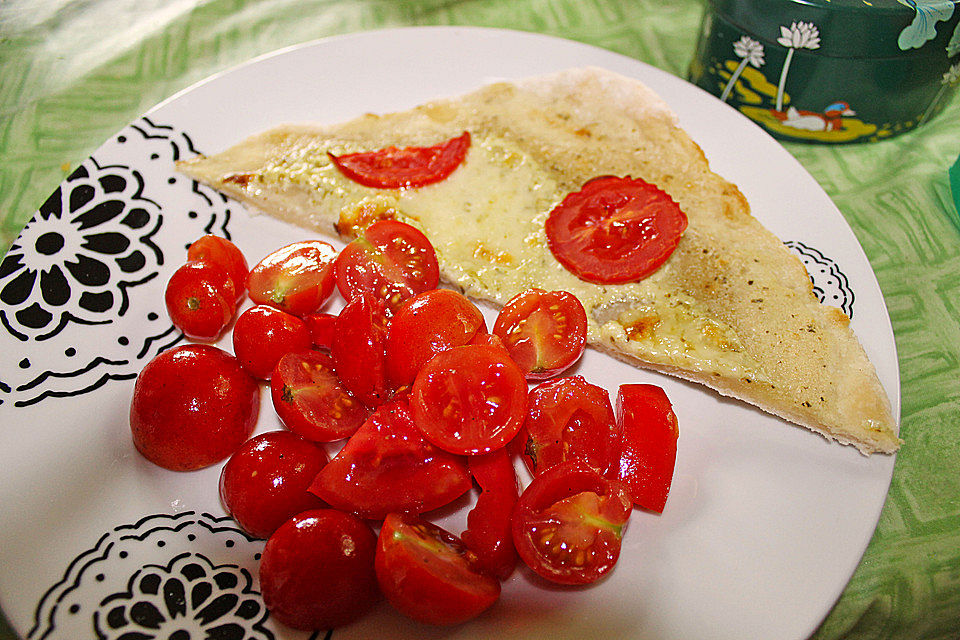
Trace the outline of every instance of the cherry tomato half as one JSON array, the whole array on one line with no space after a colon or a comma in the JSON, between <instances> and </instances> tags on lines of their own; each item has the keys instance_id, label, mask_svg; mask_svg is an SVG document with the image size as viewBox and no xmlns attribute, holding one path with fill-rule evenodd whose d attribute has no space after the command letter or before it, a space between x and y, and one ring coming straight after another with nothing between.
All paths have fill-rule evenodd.
<instances>
[{"instance_id":1,"label":"cherry tomato half","mask_svg":"<svg viewBox=\"0 0 960 640\"><path fill-rule=\"evenodd\" d=\"M316 442L331 442L345 438L353 434L367 418L369 411L343 387L335 373L332 357L324 353L313 351L298 351L285 354L278 362L271 378L271 396L275 410L286 428L303 437Z\"/></svg>"},{"instance_id":2,"label":"cherry tomato half","mask_svg":"<svg viewBox=\"0 0 960 640\"><path fill-rule=\"evenodd\" d=\"M536 573L547 580L562 584L585 584L594 582L614 568L620 554L622 537L632 509L628 488L618 481L607 479L579 461L575 460L554 467L536 476L523 492L514 511L512 530L514 542L520 558Z\"/></svg>"},{"instance_id":3,"label":"cherry tomato half","mask_svg":"<svg viewBox=\"0 0 960 640\"><path fill-rule=\"evenodd\" d=\"M227 511L242 529L254 537L266 539L285 521L301 512L326 506L321 500L307 490L313 479L328 461L327 453L322 447L293 433L285 431L273 431L260 434L248 440L236 450L221 470L219 485L220 497Z\"/></svg>"},{"instance_id":4,"label":"cherry tomato half","mask_svg":"<svg viewBox=\"0 0 960 640\"><path fill-rule=\"evenodd\" d=\"M502 341L513 359L524 372L529 380L541 380L555 376L575 363L582 355L586 342L587 318L583 306L577 297L565 291L547 291L540 289L530 289L517 295L507 302L498 315L493 331Z\"/></svg>"},{"instance_id":5,"label":"cherry tomato half","mask_svg":"<svg viewBox=\"0 0 960 640\"><path fill-rule=\"evenodd\" d=\"M145 366L137 378L130 410L130 425L134 444L143 457L168 470L185 471L203 468L227 458L251 435L258 417L260 393L259 384L242 367L234 356L212 345L185 345L162 352Z\"/></svg>"},{"instance_id":6,"label":"cherry tomato half","mask_svg":"<svg viewBox=\"0 0 960 640\"><path fill-rule=\"evenodd\" d=\"M248 272L248 265L245 257L239 248L229 240L210 234L203 236L192 243L188 248L187 261L200 261L213 263L218 265L226 271L234 285L236 300L240 300L246 292L246 287Z\"/></svg>"},{"instance_id":7,"label":"cherry tomato half","mask_svg":"<svg viewBox=\"0 0 960 640\"><path fill-rule=\"evenodd\" d=\"M310 333L304 322L298 317L268 305L256 305L241 313L235 324L232 337L234 352L246 371L258 379L265 380L269 379L281 357L287 353L308 350L312 344Z\"/></svg>"},{"instance_id":8,"label":"cherry tomato half","mask_svg":"<svg viewBox=\"0 0 960 640\"><path fill-rule=\"evenodd\" d=\"M292 243L269 254L250 270L247 280L247 288L253 303L273 306L295 315L301 316L318 310L330 296L334 287L333 262L337 255L336 249L328 243L320 240L311 240Z\"/></svg>"},{"instance_id":9,"label":"cherry tomato half","mask_svg":"<svg viewBox=\"0 0 960 640\"><path fill-rule=\"evenodd\" d=\"M527 385L521 371L503 351L495 347L482 345L466 345L453 348L438 354L421 369L413 385L410 402L416 424L430 442L447 451L463 455L485 453L503 447L517 434L525 417L527 397Z\"/></svg>"},{"instance_id":10,"label":"cherry tomato half","mask_svg":"<svg viewBox=\"0 0 960 640\"><path fill-rule=\"evenodd\" d=\"M349 243L336 259L335 268L337 287L343 297L348 300L367 294L384 301L390 310L394 310L406 299L414 295L437 287L439 280L439 270L436 256L433 246L422 232L410 225L394 220L380 220L369 226L362 235Z\"/></svg>"},{"instance_id":11,"label":"cherry tomato half","mask_svg":"<svg viewBox=\"0 0 960 640\"><path fill-rule=\"evenodd\" d=\"M616 402L616 415L622 431L622 452L620 462L620 473L622 481L629 487L635 505L662 514L670 490L675 464L679 431L677 419L670 402L662 388L648 384L628 384L620 386Z\"/></svg>"},{"instance_id":12,"label":"cherry tomato half","mask_svg":"<svg viewBox=\"0 0 960 640\"><path fill-rule=\"evenodd\" d=\"M568 194L550 213L545 224L548 246L558 261L581 280L601 284L613 284L635 281L648 276L661 266L674 251L687 225L686 215L669 195L657 187L642 180L628 177L605 176L589 180L579 191Z\"/></svg>"},{"instance_id":13,"label":"cherry tomato half","mask_svg":"<svg viewBox=\"0 0 960 640\"><path fill-rule=\"evenodd\" d=\"M468 491L472 486L465 462L460 458L436 448L424 439L414 424L407 403L401 400L395 400L378 408L347 442L343 448L316 477L310 490L330 505L368 518L379 519L394 511L422 512L432 510L448 504Z\"/></svg>"},{"instance_id":14,"label":"cherry tomato half","mask_svg":"<svg viewBox=\"0 0 960 640\"><path fill-rule=\"evenodd\" d=\"M369 187L390 189L415 188L443 180L453 172L462 162L470 145L470 132L465 132L459 136L433 146L399 148L392 146L373 151L346 154L338 156L328 154L332 161L345 176L358 183Z\"/></svg>"},{"instance_id":15,"label":"cherry tomato half","mask_svg":"<svg viewBox=\"0 0 960 640\"><path fill-rule=\"evenodd\" d=\"M501 587L497 579L482 572L478 567L476 557L456 536L416 515L391 513L385 519L378 540L375 561L375 569L381 590L391 604L404 615L421 622L436 625L455 625L474 618L490 607L499 598Z\"/></svg>"},{"instance_id":16,"label":"cherry tomato half","mask_svg":"<svg viewBox=\"0 0 960 640\"><path fill-rule=\"evenodd\" d=\"M479 331L485 331L484 318L479 309L463 295L449 289L432 289L416 295L406 301L392 318L387 343L387 367L390 381L397 387L412 384L419 370L439 352L469 343Z\"/></svg>"},{"instance_id":17,"label":"cherry tomato half","mask_svg":"<svg viewBox=\"0 0 960 640\"><path fill-rule=\"evenodd\" d=\"M201 341L213 341L220 336L232 320L236 310L236 297L233 283L226 271L216 264L198 261L188 261L178 268L167 283L165 291L165 304L172 323L188 338Z\"/></svg>"},{"instance_id":18,"label":"cherry tomato half","mask_svg":"<svg viewBox=\"0 0 960 640\"><path fill-rule=\"evenodd\" d=\"M606 389L589 383L581 376L570 376L544 382L531 390L528 397L528 415L516 441L523 446L522 457L531 473L537 474L570 459L579 459L602 474L614 478L618 478L620 462L620 430Z\"/></svg>"},{"instance_id":19,"label":"cherry tomato half","mask_svg":"<svg viewBox=\"0 0 960 640\"><path fill-rule=\"evenodd\" d=\"M382 300L365 294L347 302L335 320L330 352L334 361L334 367L344 388L366 406L371 408L381 405L390 398L391 390L386 371L386 344L390 322Z\"/></svg>"},{"instance_id":20,"label":"cherry tomato half","mask_svg":"<svg viewBox=\"0 0 960 640\"><path fill-rule=\"evenodd\" d=\"M375 570L377 537L368 524L352 515L331 509L318 509L301 513L282 524L266 542L259 567L260 588L264 602L272 617L286 625L301 630L327 629L346 625L356 620L380 599Z\"/></svg>"},{"instance_id":21,"label":"cherry tomato half","mask_svg":"<svg viewBox=\"0 0 960 640\"><path fill-rule=\"evenodd\" d=\"M467 528L461 535L462 542L477 555L478 563L483 570L502 581L508 578L516 566L517 556L512 537L512 514L519 495L519 484L510 454L504 449L499 449L488 454L468 458L468 469L481 490L475 505L469 512L467 518Z\"/></svg>"}]
</instances>

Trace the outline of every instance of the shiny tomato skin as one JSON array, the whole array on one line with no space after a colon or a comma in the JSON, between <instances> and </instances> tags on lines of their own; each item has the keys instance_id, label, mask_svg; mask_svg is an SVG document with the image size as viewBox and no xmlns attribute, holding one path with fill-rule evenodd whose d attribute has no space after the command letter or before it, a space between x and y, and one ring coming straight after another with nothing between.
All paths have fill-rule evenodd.
<instances>
[{"instance_id":1,"label":"shiny tomato skin","mask_svg":"<svg viewBox=\"0 0 960 640\"><path fill-rule=\"evenodd\" d=\"M333 263L337 255L337 250L327 242L320 240L307 240L293 243L276 250L265 257L250 270L247 280L247 287L250 298L254 303L273 306L295 315L300 316L317 311L329 298L335 286Z\"/></svg>"},{"instance_id":2,"label":"shiny tomato skin","mask_svg":"<svg viewBox=\"0 0 960 640\"><path fill-rule=\"evenodd\" d=\"M415 188L441 181L451 174L462 162L470 145L471 138L468 131L458 136L430 147L411 147L399 148L392 146L377 150L339 155L328 154L335 165L348 178L364 186L386 189Z\"/></svg>"},{"instance_id":3,"label":"shiny tomato skin","mask_svg":"<svg viewBox=\"0 0 960 640\"><path fill-rule=\"evenodd\" d=\"M516 441L522 445L522 459L533 475L569 460L578 458L602 474L615 479L619 474L621 433L608 392L603 388L588 382L581 376L568 376L544 382L531 389L528 398L528 414Z\"/></svg>"},{"instance_id":4,"label":"shiny tomato skin","mask_svg":"<svg viewBox=\"0 0 960 640\"><path fill-rule=\"evenodd\" d=\"M368 524L352 515L332 509L317 509L300 513L281 525L266 542L259 567L260 591L272 618L290 627L303 630L328 629L346 625L358 619L381 599L375 571L377 537Z\"/></svg>"},{"instance_id":5,"label":"shiny tomato skin","mask_svg":"<svg viewBox=\"0 0 960 640\"><path fill-rule=\"evenodd\" d=\"M395 220L388 219L376 221L363 231L363 235L350 242L339 254L335 263L336 284L339 291L347 301L366 294L383 301L391 312L397 309L403 301L419 293L436 288L439 282L439 269L434 248L424 234L413 226Z\"/></svg>"},{"instance_id":6,"label":"shiny tomato skin","mask_svg":"<svg viewBox=\"0 0 960 640\"><path fill-rule=\"evenodd\" d=\"M241 250L231 241L219 236L207 234L193 242L188 248L187 261L201 261L217 264L227 272L234 286L236 299L238 303L246 292L246 284L249 271L248 264Z\"/></svg>"},{"instance_id":7,"label":"shiny tomato skin","mask_svg":"<svg viewBox=\"0 0 960 640\"><path fill-rule=\"evenodd\" d=\"M628 177L604 176L587 181L579 191L568 194L550 213L545 223L548 246L556 259L573 274L585 281L600 284L615 284L641 280L657 270L674 251L687 225L687 217L674 200L658 187L642 180Z\"/></svg>"},{"instance_id":8,"label":"shiny tomato skin","mask_svg":"<svg viewBox=\"0 0 960 640\"><path fill-rule=\"evenodd\" d=\"M488 454L468 458L468 469L481 490L476 503L467 515L467 528L461 535L462 542L476 554L479 566L487 573L502 581L507 579L513 571L518 559L512 536L512 513L519 496L519 483L510 454L504 449L499 449Z\"/></svg>"},{"instance_id":9,"label":"shiny tomato skin","mask_svg":"<svg viewBox=\"0 0 960 640\"><path fill-rule=\"evenodd\" d=\"M188 261L180 266L169 279L165 291L165 304L172 323L188 338L199 341L214 341L223 333L233 319L236 309L236 298L234 285L226 271L216 264L199 261Z\"/></svg>"},{"instance_id":10,"label":"shiny tomato skin","mask_svg":"<svg viewBox=\"0 0 960 640\"><path fill-rule=\"evenodd\" d=\"M164 351L149 362L140 373L136 381L130 411L130 424L134 445L145 458L166 469L177 471L189 471L209 466L229 457L252 433L258 417L260 398L259 384L241 366L234 356L212 345L184 345Z\"/></svg>"},{"instance_id":11,"label":"shiny tomato skin","mask_svg":"<svg viewBox=\"0 0 960 640\"><path fill-rule=\"evenodd\" d=\"M420 370L413 384L410 401L415 423L423 433L425 438L440 448L455 454L468 455L486 453L505 446L517 434L525 418L527 398L527 385L522 372L505 353L495 347L483 345L465 345L440 352Z\"/></svg>"},{"instance_id":12,"label":"shiny tomato skin","mask_svg":"<svg viewBox=\"0 0 960 640\"><path fill-rule=\"evenodd\" d=\"M429 360L442 351L469 343L479 331L486 331L483 315L479 309L463 295L449 289L432 289L416 295L403 303L392 318L387 343L387 365L389 378L395 387L412 384L418 372Z\"/></svg>"},{"instance_id":13,"label":"shiny tomato skin","mask_svg":"<svg viewBox=\"0 0 960 640\"><path fill-rule=\"evenodd\" d=\"M343 387L335 372L332 357L325 353L309 350L290 352L281 357L274 370L270 382L273 405L281 421L287 429L309 440L317 442L331 442L351 436L367 418L369 411Z\"/></svg>"},{"instance_id":14,"label":"shiny tomato skin","mask_svg":"<svg viewBox=\"0 0 960 640\"><path fill-rule=\"evenodd\" d=\"M406 400L393 400L377 409L347 442L341 450L316 477L310 490L330 505L366 518L381 519L391 512L400 511L419 513L432 510L448 504L470 490L471 483L465 460L438 449L424 439L414 424Z\"/></svg>"},{"instance_id":15,"label":"shiny tomato skin","mask_svg":"<svg viewBox=\"0 0 960 640\"><path fill-rule=\"evenodd\" d=\"M245 370L260 380L269 380L280 358L287 353L311 349L312 342L309 330L304 322L298 317L268 305L258 305L249 308L239 315L234 326L232 339L234 352Z\"/></svg>"},{"instance_id":16,"label":"shiny tomato skin","mask_svg":"<svg viewBox=\"0 0 960 640\"><path fill-rule=\"evenodd\" d=\"M620 460L620 478L629 488L635 505L662 514L670 489L675 466L679 433L678 422L670 401L663 389L653 384L627 384L620 386L616 402L616 415L622 431L622 452Z\"/></svg>"},{"instance_id":17,"label":"shiny tomato skin","mask_svg":"<svg viewBox=\"0 0 960 640\"><path fill-rule=\"evenodd\" d=\"M302 316L302 317L309 330L312 340L313 346L317 349L328 351L331 349L336 323L336 314L321 312L316 312Z\"/></svg>"},{"instance_id":18,"label":"shiny tomato skin","mask_svg":"<svg viewBox=\"0 0 960 640\"><path fill-rule=\"evenodd\" d=\"M369 408L377 407L390 399L392 390L387 376L386 345L390 322L383 302L367 294L348 301L335 320L330 352L334 361L334 366L343 386L362 403Z\"/></svg>"},{"instance_id":19,"label":"shiny tomato skin","mask_svg":"<svg viewBox=\"0 0 960 640\"><path fill-rule=\"evenodd\" d=\"M535 477L522 493L514 510L512 526L513 539L519 556L534 572L551 582L572 585L592 583L604 576L615 566L620 554L622 538L632 510L632 504L628 489L620 482L606 478L579 461L573 460L551 468Z\"/></svg>"},{"instance_id":20,"label":"shiny tomato skin","mask_svg":"<svg viewBox=\"0 0 960 640\"><path fill-rule=\"evenodd\" d=\"M556 376L579 360L585 348L587 324L585 309L577 297L565 291L547 291L535 288L517 294L502 308L495 322L492 332L500 338L510 353L512 358L525 373L528 380L541 380Z\"/></svg>"},{"instance_id":21,"label":"shiny tomato skin","mask_svg":"<svg viewBox=\"0 0 960 640\"><path fill-rule=\"evenodd\" d=\"M324 507L324 503L307 490L313 479L328 461L327 453L322 447L288 431L271 431L254 436L241 445L231 456L221 471L219 483L219 494L224 507L241 528L253 537L266 539L285 521L304 511Z\"/></svg>"},{"instance_id":22,"label":"shiny tomato skin","mask_svg":"<svg viewBox=\"0 0 960 640\"><path fill-rule=\"evenodd\" d=\"M497 601L501 590L499 581L478 568L476 558L455 535L413 514L390 513L385 519L378 538L375 567L379 585L390 604L403 614L422 623L446 626L459 624L476 617Z\"/></svg>"}]
</instances>

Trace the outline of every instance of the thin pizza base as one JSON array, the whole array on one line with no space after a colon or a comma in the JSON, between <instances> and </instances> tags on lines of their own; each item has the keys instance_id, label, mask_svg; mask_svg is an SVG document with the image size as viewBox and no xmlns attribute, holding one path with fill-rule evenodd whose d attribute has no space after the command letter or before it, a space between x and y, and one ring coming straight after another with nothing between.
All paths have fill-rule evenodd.
<instances>
[{"instance_id":1,"label":"thin pizza base","mask_svg":"<svg viewBox=\"0 0 960 640\"><path fill-rule=\"evenodd\" d=\"M325 234L347 235L381 217L394 217L419 227L436 246L443 280L476 298L502 304L528 287L568 290L579 297L587 311L589 344L630 363L697 382L867 453L896 451L900 444L889 401L866 355L841 310L821 305L801 262L750 214L748 203L736 186L712 172L702 151L679 126L672 110L643 83L600 69L584 67L510 83L493 83L463 96L435 101L405 112L365 116L337 125L289 125L259 134L219 154L180 162L181 171L273 216ZM675 252L660 269L640 282L605 286L583 282L564 269L548 250L543 224L547 214L567 194L599 175L630 175L655 184L675 198L688 217L689 225ZM327 155L380 148L431 145L458 135L470 130L473 141L464 163L444 181L416 189L384 190L358 186L339 174Z\"/></svg>"}]
</instances>

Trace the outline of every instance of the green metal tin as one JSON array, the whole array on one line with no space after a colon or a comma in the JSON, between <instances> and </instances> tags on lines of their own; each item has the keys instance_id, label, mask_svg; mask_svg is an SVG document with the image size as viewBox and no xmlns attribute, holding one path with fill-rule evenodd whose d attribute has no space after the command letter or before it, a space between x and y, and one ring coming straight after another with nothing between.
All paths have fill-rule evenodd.
<instances>
[{"instance_id":1,"label":"green metal tin","mask_svg":"<svg viewBox=\"0 0 960 640\"><path fill-rule=\"evenodd\" d=\"M960 84L960 0L719 0L710 0L702 25L698 47L690 68L690 80L730 104L780 139L821 143L843 143L882 140L913 129L937 115Z\"/></svg>"}]
</instances>

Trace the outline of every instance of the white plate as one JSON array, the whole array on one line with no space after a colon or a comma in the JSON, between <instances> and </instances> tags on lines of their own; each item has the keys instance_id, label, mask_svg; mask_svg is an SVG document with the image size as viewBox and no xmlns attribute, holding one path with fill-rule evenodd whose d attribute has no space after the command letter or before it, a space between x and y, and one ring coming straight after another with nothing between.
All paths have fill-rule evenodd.
<instances>
[{"instance_id":1,"label":"white plate","mask_svg":"<svg viewBox=\"0 0 960 640\"><path fill-rule=\"evenodd\" d=\"M367 111L399 110L431 98L466 91L494 78L514 78L580 65L597 65L644 80L667 100L718 172L742 187L757 217L802 255L822 296L853 313L852 322L899 413L899 382L894 340L880 290L860 246L828 196L784 149L749 121L698 88L645 64L591 46L532 34L473 28L413 28L364 33L326 40L272 54L216 76L165 102L109 140L54 194L23 233L0 270L2 362L0 370L0 604L19 632L29 638L118 638L124 631L193 630L231 623L247 629L247 638L310 637L274 626L257 595L256 560L263 543L246 539L225 517L216 495L219 466L186 475L159 470L136 455L128 435L127 412L135 375L154 354L178 340L162 307L162 286L184 256L184 245L205 231L228 233L252 261L304 233L270 219L259 217L174 173L172 161L199 151L217 151L256 131L287 121L340 121ZM411 624L383 605L361 623L333 633L332 638L487 638L507 633L511 638L806 638L828 612L854 570L872 534L892 476L893 457L868 457L698 387L629 367L589 351L578 372L614 392L619 383L653 380L668 389L682 430L672 493L663 516L635 511L616 572L597 586L581 589L545 589L518 570L505 586L502 599L487 615L454 630L435 631ZM180 588L189 593L213 592L208 599L165 600L163 593ZM267 398L258 430L278 427ZM463 512L444 516L441 522L458 533L464 522Z\"/></svg>"}]
</instances>

